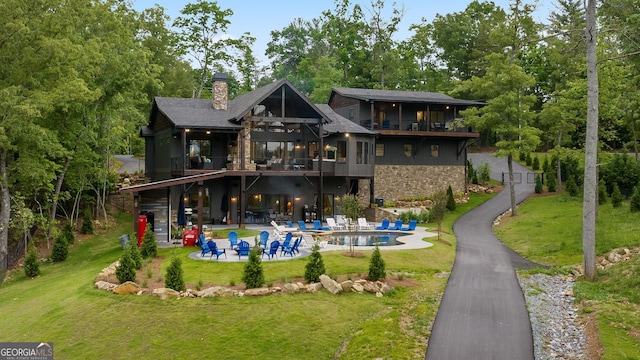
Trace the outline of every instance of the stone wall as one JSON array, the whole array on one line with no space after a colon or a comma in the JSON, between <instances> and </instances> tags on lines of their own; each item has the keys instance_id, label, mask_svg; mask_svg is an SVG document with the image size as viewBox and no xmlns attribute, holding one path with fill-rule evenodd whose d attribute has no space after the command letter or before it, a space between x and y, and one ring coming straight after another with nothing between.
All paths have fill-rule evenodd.
<instances>
[{"instance_id":1,"label":"stone wall","mask_svg":"<svg viewBox=\"0 0 640 360\"><path fill-rule=\"evenodd\" d=\"M418 196L430 196L440 190L446 191L447 187L451 186L454 193L465 192L465 166L414 165L375 165L375 198L382 198L385 202L398 200ZM363 193L364 189L360 187L360 192ZM366 194L369 193L367 187Z\"/></svg>"}]
</instances>

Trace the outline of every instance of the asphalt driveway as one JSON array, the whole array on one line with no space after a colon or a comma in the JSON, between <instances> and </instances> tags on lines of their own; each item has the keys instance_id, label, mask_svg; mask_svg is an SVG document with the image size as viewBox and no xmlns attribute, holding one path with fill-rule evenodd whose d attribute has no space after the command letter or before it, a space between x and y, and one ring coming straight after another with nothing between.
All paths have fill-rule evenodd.
<instances>
[{"instance_id":1,"label":"asphalt driveway","mask_svg":"<svg viewBox=\"0 0 640 360\"><path fill-rule=\"evenodd\" d=\"M505 186L505 190L490 200L461 217L454 225L453 229L457 237L456 259L432 330L425 359L430 360L492 359L500 360L534 359L532 332L523 294L517 280L514 269L535 267L535 265L504 246L492 233L492 221L510 208L509 186ZM486 162L490 164L493 179L501 179L502 172L507 172L507 162L505 157L499 159L487 154L469 154L475 168ZM522 183L516 184L517 202L521 202L530 194L534 192L534 184L527 184L527 169L514 162L514 172L522 172Z\"/></svg>"}]
</instances>

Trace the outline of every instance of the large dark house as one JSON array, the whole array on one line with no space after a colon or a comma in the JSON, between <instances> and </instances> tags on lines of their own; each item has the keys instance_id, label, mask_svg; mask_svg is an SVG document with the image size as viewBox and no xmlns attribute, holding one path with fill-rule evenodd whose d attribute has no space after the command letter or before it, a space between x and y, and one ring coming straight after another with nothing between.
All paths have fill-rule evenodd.
<instances>
[{"instance_id":1,"label":"large dark house","mask_svg":"<svg viewBox=\"0 0 640 360\"><path fill-rule=\"evenodd\" d=\"M145 170L151 182L125 188L120 191L134 194L134 214L146 214L159 240L168 240L170 227L178 222L178 211L184 209L199 226L212 223L243 224L321 219L338 215L340 199L349 194L356 195L365 206L384 199L393 200L416 195L428 195L449 185L457 192L465 189L466 143L479 135L453 123L459 110L480 103L454 99L440 94L354 89L333 89L328 105L314 105L287 80L277 81L231 100L227 100L227 76L215 73L212 100L155 97L147 125L140 130L146 144Z\"/></svg>"}]
</instances>

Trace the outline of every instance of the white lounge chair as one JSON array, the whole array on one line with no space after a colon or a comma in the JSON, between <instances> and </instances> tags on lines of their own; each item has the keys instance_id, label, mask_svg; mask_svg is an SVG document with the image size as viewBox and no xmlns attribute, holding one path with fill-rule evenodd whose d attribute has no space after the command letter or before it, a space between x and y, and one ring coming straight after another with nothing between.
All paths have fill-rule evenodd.
<instances>
[{"instance_id":1,"label":"white lounge chair","mask_svg":"<svg viewBox=\"0 0 640 360\"><path fill-rule=\"evenodd\" d=\"M274 228L273 233L275 237L279 240L284 240L286 236L286 234L290 232L294 234L294 235L298 235L300 231L296 228L288 228L284 226L279 225L274 221L272 219L271 224Z\"/></svg>"},{"instance_id":2,"label":"white lounge chair","mask_svg":"<svg viewBox=\"0 0 640 360\"><path fill-rule=\"evenodd\" d=\"M373 225L368 224L365 218L358 218L358 229L361 230L369 230L373 229Z\"/></svg>"},{"instance_id":3,"label":"white lounge chair","mask_svg":"<svg viewBox=\"0 0 640 360\"><path fill-rule=\"evenodd\" d=\"M327 224L331 230L343 230L345 227L342 225L338 225L335 220L334 218L327 218L326 220Z\"/></svg>"}]
</instances>

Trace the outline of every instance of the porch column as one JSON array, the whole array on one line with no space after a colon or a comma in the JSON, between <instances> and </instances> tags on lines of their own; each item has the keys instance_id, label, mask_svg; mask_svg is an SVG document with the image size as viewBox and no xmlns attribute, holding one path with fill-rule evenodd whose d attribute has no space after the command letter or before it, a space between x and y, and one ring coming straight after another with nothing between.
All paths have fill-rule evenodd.
<instances>
[{"instance_id":1,"label":"porch column","mask_svg":"<svg viewBox=\"0 0 640 360\"><path fill-rule=\"evenodd\" d=\"M373 130L374 128L374 121L375 113L374 102L372 101L370 101L370 130Z\"/></svg>"},{"instance_id":2,"label":"porch column","mask_svg":"<svg viewBox=\"0 0 640 360\"><path fill-rule=\"evenodd\" d=\"M245 223L246 203L246 177L245 175L241 175L240 180L240 187L241 191L239 200L240 202L240 211L239 228L244 228L246 227Z\"/></svg>"},{"instance_id":3,"label":"porch column","mask_svg":"<svg viewBox=\"0 0 640 360\"><path fill-rule=\"evenodd\" d=\"M198 191L197 212L198 214L197 219L197 224L199 233L202 233L203 227L203 195L204 191L203 182L199 180L198 185Z\"/></svg>"}]
</instances>

